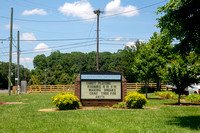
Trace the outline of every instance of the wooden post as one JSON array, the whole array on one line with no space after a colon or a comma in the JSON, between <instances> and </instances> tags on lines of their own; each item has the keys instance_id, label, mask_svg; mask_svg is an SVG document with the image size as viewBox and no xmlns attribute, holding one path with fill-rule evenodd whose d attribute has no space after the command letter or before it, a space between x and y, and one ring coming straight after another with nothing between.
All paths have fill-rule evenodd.
<instances>
[{"instance_id":1,"label":"wooden post","mask_svg":"<svg viewBox=\"0 0 200 133\"><path fill-rule=\"evenodd\" d=\"M137 90L138 85L137 84L139 83L136 83L136 92Z\"/></svg>"},{"instance_id":2,"label":"wooden post","mask_svg":"<svg viewBox=\"0 0 200 133\"><path fill-rule=\"evenodd\" d=\"M32 94L32 84L30 87L30 91Z\"/></svg>"},{"instance_id":3,"label":"wooden post","mask_svg":"<svg viewBox=\"0 0 200 133\"><path fill-rule=\"evenodd\" d=\"M63 93L65 88L63 84Z\"/></svg>"},{"instance_id":4,"label":"wooden post","mask_svg":"<svg viewBox=\"0 0 200 133\"><path fill-rule=\"evenodd\" d=\"M52 94L52 85L50 85L50 91Z\"/></svg>"}]
</instances>

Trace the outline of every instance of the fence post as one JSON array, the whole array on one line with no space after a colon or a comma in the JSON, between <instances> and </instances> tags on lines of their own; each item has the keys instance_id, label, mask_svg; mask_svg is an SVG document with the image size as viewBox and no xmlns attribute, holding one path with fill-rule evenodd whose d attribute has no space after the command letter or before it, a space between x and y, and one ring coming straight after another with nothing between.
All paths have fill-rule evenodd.
<instances>
[{"instance_id":1,"label":"fence post","mask_svg":"<svg viewBox=\"0 0 200 133\"><path fill-rule=\"evenodd\" d=\"M30 91L32 94L32 84L30 87Z\"/></svg>"},{"instance_id":2,"label":"fence post","mask_svg":"<svg viewBox=\"0 0 200 133\"><path fill-rule=\"evenodd\" d=\"M137 93L137 89L138 85L137 84L139 83L136 83L136 91Z\"/></svg>"},{"instance_id":3,"label":"fence post","mask_svg":"<svg viewBox=\"0 0 200 133\"><path fill-rule=\"evenodd\" d=\"M50 85L50 91L52 94L52 85Z\"/></svg>"},{"instance_id":4,"label":"fence post","mask_svg":"<svg viewBox=\"0 0 200 133\"><path fill-rule=\"evenodd\" d=\"M63 93L64 91L64 84L63 86Z\"/></svg>"}]
</instances>

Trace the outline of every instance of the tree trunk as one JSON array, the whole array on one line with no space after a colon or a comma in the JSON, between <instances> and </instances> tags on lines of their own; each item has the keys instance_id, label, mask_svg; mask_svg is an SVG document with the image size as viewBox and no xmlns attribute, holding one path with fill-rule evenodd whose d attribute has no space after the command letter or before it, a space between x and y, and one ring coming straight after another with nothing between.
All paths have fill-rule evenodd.
<instances>
[{"instance_id":1,"label":"tree trunk","mask_svg":"<svg viewBox=\"0 0 200 133\"><path fill-rule=\"evenodd\" d=\"M157 81L157 91L160 91L161 84L161 80L159 78Z\"/></svg>"},{"instance_id":2,"label":"tree trunk","mask_svg":"<svg viewBox=\"0 0 200 133\"><path fill-rule=\"evenodd\" d=\"M180 99L181 93L181 89L179 87L179 94L178 101L178 105L180 105Z\"/></svg>"},{"instance_id":3,"label":"tree trunk","mask_svg":"<svg viewBox=\"0 0 200 133\"><path fill-rule=\"evenodd\" d=\"M145 80L145 86L146 98L148 98L147 95L147 80Z\"/></svg>"}]
</instances>

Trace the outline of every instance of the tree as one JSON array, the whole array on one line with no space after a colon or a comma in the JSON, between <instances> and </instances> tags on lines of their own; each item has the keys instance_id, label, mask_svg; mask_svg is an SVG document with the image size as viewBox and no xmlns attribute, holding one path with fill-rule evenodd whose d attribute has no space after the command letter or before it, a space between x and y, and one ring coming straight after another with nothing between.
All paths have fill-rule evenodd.
<instances>
[{"instance_id":1,"label":"tree","mask_svg":"<svg viewBox=\"0 0 200 133\"><path fill-rule=\"evenodd\" d=\"M45 55L43 53L42 55L38 55L34 58L33 62L34 68L41 69L43 70L47 68L47 59Z\"/></svg>"},{"instance_id":2,"label":"tree","mask_svg":"<svg viewBox=\"0 0 200 133\"><path fill-rule=\"evenodd\" d=\"M154 74L151 79L155 82L157 82L157 90L160 90L161 79L161 75L160 70L163 70L161 69L165 68L166 63L170 62L172 57L172 50L171 41L168 40L168 38L166 38L165 34L159 34L156 32L154 32L153 35L150 40L148 44L149 45L150 45L153 50L161 56L163 60L161 62L157 62L159 65L160 66L156 68L156 72L154 72Z\"/></svg>"},{"instance_id":3,"label":"tree","mask_svg":"<svg viewBox=\"0 0 200 133\"><path fill-rule=\"evenodd\" d=\"M200 25L199 21L200 15L200 0L170 0L170 2L163 6L158 8L157 14L161 14L164 13L164 15L159 18L157 27L161 28L161 32L166 34L166 36L171 40L177 39L180 43L175 46L175 50L181 53L182 54L189 54L191 50L192 51L196 51L196 52L200 53Z\"/></svg>"},{"instance_id":4,"label":"tree","mask_svg":"<svg viewBox=\"0 0 200 133\"><path fill-rule=\"evenodd\" d=\"M168 72L164 72L163 75L168 83L171 85L176 86L176 87L178 90L179 97L178 100L178 104L180 104L180 97L186 87L190 86L195 83L198 83L200 79L199 77L200 67L200 58L194 53L190 53L190 55L186 57L183 57L179 55L175 56L174 54L175 57L171 63L167 65L166 70Z\"/></svg>"},{"instance_id":5,"label":"tree","mask_svg":"<svg viewBox=\"0 0 200 133\"><path fill-rule=\"evenodd\" d=\"M148 84L150 79L154 78L154 77L161 68L160 68L165 62L164 58L162 58L155 48L152 47L151 43L147 43L149 44L143 46L140 51L136 58L136 59L132 68L134 74L138 75L145 81L146 93L146 99L147 97L147 84Z\"/></svg>"},{"instance_id":6,"label":"tree","mask_svg":"<svg viewBox=\"0 0 200 133\"><path fill-rule=\"evenodd\" d=\"M128 83L129 82L136 82L140 81L140 79L138 75L134 73L133 74L132 67L133 67L137 56L141 49L145 44L146 43L141 42L138 40L136 41L134 46L130 46L130 47L127 46L122 50L117 53L120 53L122 56L122 67L123 73Z\"/></svg>"}]
</instances>

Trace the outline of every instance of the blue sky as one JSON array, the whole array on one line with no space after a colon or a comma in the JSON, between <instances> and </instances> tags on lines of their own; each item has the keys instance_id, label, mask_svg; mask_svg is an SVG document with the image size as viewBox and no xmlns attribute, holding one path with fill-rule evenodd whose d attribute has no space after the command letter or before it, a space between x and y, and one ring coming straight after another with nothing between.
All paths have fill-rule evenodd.
<instances>
[{"instance_id":1,"label":"blue sky","mask_svg":"<svg viewBox=\"0 0 200 133\"><path fill-rule=\"evenodd\" d=\"M163 5L170 0L163 1L161 0L91 0L34 0L1 0L0 17L0 61L8 62L9 58L9 46L10 26L9 28L10 20L11 8L13 8L14 25L13 26L13 55L12 62L16 63L17 30L20 30L20 51L21 49L20 63L29 69L33 69L33 60L36 55L41 54L50 55L51 52L59 50L63 53L69 53L74 51L78 51L86 53L93 51L96 51L96 16L93 12L93 10L101 9L105 12L100 15L100 30L99 34L100 40L100 52L107 51L112 52L116 52L120 49L123 49L125 45L134 45L134 42L138 39L147 42L149 38L153 35L153 32L160 32L155 26L157 23L156 19L161 16L154 14L158 7Z\"/></svg>"}]
</instances>

